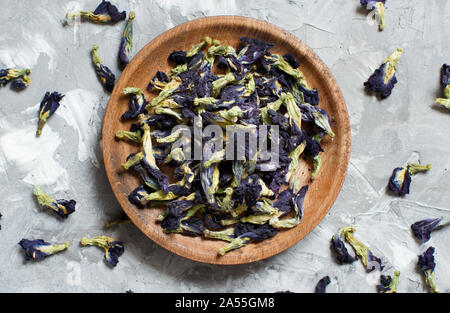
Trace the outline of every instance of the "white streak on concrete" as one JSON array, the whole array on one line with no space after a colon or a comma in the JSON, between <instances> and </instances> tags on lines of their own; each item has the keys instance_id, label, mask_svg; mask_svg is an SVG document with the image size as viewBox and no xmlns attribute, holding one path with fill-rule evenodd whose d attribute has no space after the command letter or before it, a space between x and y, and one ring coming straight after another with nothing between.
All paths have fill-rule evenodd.
<instances>
[{"instance_id":1,"label":"white streak on concrete","mask_svg":"<svg viewBox=\"0 0 450 313\"><path fill-rule=\"evenodd\" d=\"M23 32L21 40L12 45L4 44L0 49L0 61L5 67L33 68L36 64L40 54L46 54L49 58L48 68L52 73L56 66L56 51L46 38L42 34L38 33Z\"/></svg>"},{"instance_id":2,"label":"white streak on concrete","mask_svg":"<svg viewBox=\"0 0 450 313\"><path fill-rule=\"evenodd\" d=\"M40 138L36 138L35 134L37 125L36 123L31 123L31 125L20 128L8 127L6 130L2 129L0 140L0 155L3 154L7 163L20 173L18 177L25 182L34 185L36 184L54 186L54 191L68 190L68 176L66 171L54 158L57 149L61 143L60 137L47 124Z\"/></svg>"},{"instance_id":3,"label":"white streak on concrete","mask_svg":"<svg viewBox=\"0 0 450 313\"><path fill-rule=\"evenodd\" d=\"M56 115L62 117L69 125L75 129L78 134L78 159L82 162L90 159L94 166L99 167L99 163L95 153L96 146L99 145L99 131L101 123L101 120L97 113L100 103L100 95L81 89L75 89L66 93L64 98L62 99L60 108L56 111Z\"/></svg>"}]
</instances>

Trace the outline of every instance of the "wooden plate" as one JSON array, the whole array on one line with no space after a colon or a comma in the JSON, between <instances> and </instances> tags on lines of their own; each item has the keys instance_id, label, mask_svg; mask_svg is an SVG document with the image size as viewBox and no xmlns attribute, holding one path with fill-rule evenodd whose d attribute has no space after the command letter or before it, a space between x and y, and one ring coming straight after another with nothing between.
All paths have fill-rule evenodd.
<instances>
[{"instance_id":1,"label":"wooden plate","mask_svg":"<svg viewBox=\"0 0 450 313\"><path fill-rule=\"evenodd\" d=\"M199 19L180 25L162 34L149 43L135 56L122 74L112 93L106 110L102 133L103 156L107 175L116 198L126 213L139 229L161 246L181 256L200 262L225 265L249 263L270 257L283 251L295 244L313 230L327 213L335 201L344 181L350 155L350 127L345 101L335 80L327 67L312 50L296 37L274 25L254 19L234 16L220 16ZM311 184L305 200L303 220L301 224L293 229L281 232L271 239L258 243L252 243L245 247L228 253L220 258L216 253L225 242L185 236L178 234L165 234L155 220L161 209L138 209L127 200L127 195L141 183L136 176L121 169L120 165L130 153L137 152L140 148L128 143L115 140L115 132L121 129L128 130L130 125L120 121L120 115L129 108L129 98L120 94L124 87L132 86L147 90L147 85L158 69L167 72L171 67L166 59L172 50L188 50L192 44L200 42L206 35L234 47L238 46L240 37L245 36L255 38L275 44L273 52L282 54L289 53L295 54L310 85L319 89L320 107L325 108L333 120L333 129L336 135L333 141L328 138L324 141L323 166L318 178ZM310 168L311 164L300 162L296 173L303 179L305 184L309 184ZM147 92L145 98L150 99L151 95Z\"/></svg>"}]
</instances>

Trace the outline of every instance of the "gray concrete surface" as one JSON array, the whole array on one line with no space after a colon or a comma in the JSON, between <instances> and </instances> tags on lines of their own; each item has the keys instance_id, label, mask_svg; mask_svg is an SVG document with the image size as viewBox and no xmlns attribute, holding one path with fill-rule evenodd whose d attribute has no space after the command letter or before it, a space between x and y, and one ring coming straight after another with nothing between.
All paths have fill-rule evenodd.
<instances>
[{"instance_id":1,"label":"gray concrete surface","mask_svg":"<svg viewBox=\"0 0 450 313\"><path fill-rule=\"evenodd\" d=\"M168 252L148 239L133 225L122 225L104 229L102 225L120 212L107 181L102 164L100 134L101 122L108 99L94 74L89 55L91 45L98 42L103 60L118 74L116 52L124 23L106 27L83 22L79 27L61 27L61 21L69 8L96 8L97 0L59 1L23 1L3 0L1 4L0 67L25 66L32 68L32 84L24 91L16 94L8 87L0 89L0 211L3 215L0 234L0 292L123 292L130 289L136 292L272 292L280 290L312 292L317 281L325 275L332 277L328 292L375 292L380 272L367 274L360 262L340 267L332 257L328 241L340 226L357 225L357 237L372 247L387 261L386 273L391 274L394 268L401 271L398 292L425 292L422 276L416 269L417 256L430 245L436 246L437 284L444 293L450 291L450 251L448 243L450 229L434 233L432 241L423 246L414 240L408 227L411 223L426 217L449 215L449 113L434 106L434 100L439 93L439 71L442 64L449 61L450 41L450 0L409 0L387 1L385 32L378 32L376 25L370 25L357 0L314 1L212 0L194 1L170 0L114 0L120 9L136 11L134 54L159 34L178 24L200 17L215 15L243 15L271 22L293 33L311 47L327 64L335 76L346 99L352 127L352 156L344 187L329 214L309 236L284 253L254 264L229 267L211 266L190 261ZM365 94L362 85L381 61L400 45L405 49L398 71L399 82L390 98L381 102ZM428 174L414 176L410 195L398 199L386 194L385 187L393 168L417 160L434 165ZM76 212L67 221L61 221L37 207L31 193L32 184L40 184L59 198L75 198L78 203ZM72 241L70 250L39 262L25 263L18 241L24 238L44 238L52 242ZM110 235L124 242L126 250L117 267L112 270L104 264L102 251L97 248L80 248L78 243L81 236ZM67 94L60 109L47 125L40 141L34 138L37 121L37 109L44 92L55 90Z\"/></svg>"}]
</instances>

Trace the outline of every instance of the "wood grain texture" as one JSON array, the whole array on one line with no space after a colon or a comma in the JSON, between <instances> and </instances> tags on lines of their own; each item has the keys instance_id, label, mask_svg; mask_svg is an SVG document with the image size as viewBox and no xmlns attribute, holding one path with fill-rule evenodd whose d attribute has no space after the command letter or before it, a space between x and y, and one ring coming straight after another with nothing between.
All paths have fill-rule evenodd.
<instances>
[{"instance_id":1,"label":"wood grain texture","mask_svg":"<svg viewBox=\"0 0 450 313\"><path fill-rule=\"evenodd\" d=\"M181 256L204 263L229 265L249 263L270 257L287 249L302 239L314 229L329 211L338 195L343 184L349 161L351 141L349 118L344 99L336 82L328 68L312 50L296 37L277 26L255 19L233 16L218 16L194 20L178 26L160 35L144 47L132 60L120 77L112 93L106 110L102 132L103 155L106 172L116 198L133 223L150 238L163 247ZM311 164L301 160L295 173L303 179L304 184L311 184L304 204L303 222L291 230L282 231L274 237L263 242L250 244L245 247L228 253L224 256L218 257L217 252L226 242L191 237L177 234L165 234L155 219L163 208L140 209L128 202L127 195L141 183L136 176L121 169L120 165L130 153L139 151L139 147L129 143L115 140L115 132L121 129L128 130L131 122L120 122L120 116L129 108L129 97L121 94L122 89L129 86L138 87L146 91L147 100L154 96L147 92L147 85L158 69L166 72L172 68L166 59L172 50L188 50L192 44L200 42L206 35L234 47L238 46L242 36L255 38L275 44L274 53L291 53L295 54L310 85L319 89L320 107L325 108L333 120L333 130L337 136L332 142L327 135L323 143L323 167L318 177L312 184L309 180Z\"/></svg>"}]
</instances>

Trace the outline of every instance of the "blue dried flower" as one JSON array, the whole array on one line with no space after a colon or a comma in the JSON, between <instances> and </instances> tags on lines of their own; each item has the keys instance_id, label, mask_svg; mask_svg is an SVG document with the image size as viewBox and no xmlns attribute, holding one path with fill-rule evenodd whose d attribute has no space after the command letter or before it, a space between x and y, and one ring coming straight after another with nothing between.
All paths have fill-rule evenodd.
<instances>
[{"instance_id":1,"label":"blue dried flower","mask_svg":"<svg viewBox=\"0 0 450 313\"><path fill-rule=\"evenodd\" d=\"M304 86L300 84L298 84L297 87L299 90L299 91L303 93L303 97L305 102L310 104L314 106L318 105L320 101L319 93L317 88L309 89Z\"/></svg>"},{"instance_id":2,"label":"blue dried flower","mask_svg":"<svg viewBox=\"0 0 450 313\"><path fill-rule=\"evenodd\" d=\"M11 87L17 90L22 90L27 87L30 83L30 79L29 75L32 71L29 69L20 69L11 68L7 69L0 69L0 86L4 86L5 85L9 82L11 81L12 83Z\"/></svg>"},{"instance_id":3,"label":"blue dried flower","mask_svg":"<svg viewBox=\"0 0 450 313\"><path fill-rule=\"evenodd\" d=\"M379 93L381 99L385 99L391 95L392 90L397 82L396 74L397 68L397 64L403 51L403 49L399 47L395 52L385 59L382 65L372 75L364 84L370 91L374 92Z\"/></svg>"},{"instance_id":4,"label":"blue dried flower","mask_svg":"<svg viewBox=\"0 0 450 313\"><path fill-rule=\"evenodd\" d=\"M168 180L168 176L161 171L156 164L155 158L153 154L153 149L151 139L150 131L150 127L145 123L142 127L144 131L143 137L143 141L144 157L142 161L142 165L147 171L149 175L153 180L157 182L158 187L162 190L164 194L168 194L168 188L169 184Z\"/></svg>"},{"instance_id":5,"label":"blue dried flower","mask_svg":"<svg viewBox=\"0 0 450 313\"><path fill-rule=\"evenodd\" d=\"M442 105L448 109L450 109L450 66L446 64L444 64L441 69L441 83L444 93L444 98L440 98L436 99L436 103Z\"/></svg>"},{"instance_id":6,"label":"blue dried flower","mask_svg":"<svg viewBox=\"0 0 450 313\"><path fill-rule=\"evenodd\" d=\"M394 169L393 173L389 181L388 186L389 190L400 196L407 194L409 194L409 189L411 182L411 176L416 174L420 172L425 172L431 169L431 164L426 165L414 164L409 163L406 167L403 167Z\"/></svg>"},{"instance_id":7,"label":"blue dried flower","mask_svg":"<svg viewBox=\"0 0 450 313\"><path fill-rule=\"evenodd\" d=\"M167 204L167 213L175 217L179 217L181 216L183 212L192 207L196 204L194 200L173 200Z\"/></svg>"},{"instance_id":8,"label":"blue dried flower","mask_svg":"<svg viewBox=\"0 0 450 313\"><path fill-rule=\"evenodd\" d=\"M124 113L121 117L122 120L125 120L136 119L140 114L147 113L146 107L148 103L148 102L145 98L144 94L140 88L130 87L128 87L123 89L122 93L125 95L130 95L131 93L132 97L130 103L130 110Z\"/></svg>"},{"instance_id":9,"label":"blue dried flower","mask_svg":"<svg viewBox=\"0 0 450 313\"><path fill-rule=\"evenodd\" d=\"M443 221L443 217L439 218L435 218L422 220L415 223L411 225L411 228L415 237L424 242L426 242L430 240L431 236L431 232L436 229L444 227L450 225L450 222L444 223L440 223Z\"/></svg>"},{"instance_id":10,"label":"blue dried flower","mask_svg":"<svg viewBox=\"0 0 450 313\"><path fill-rule=\"evenodd\" d=\"M147 186L145 185L141 185L134 189L128 196L128 200L133 204L139 207L143 207L147 206L149 201L145 200L145 196L148 195L149 191Z\"/></svg>"},{"instance_id":11,"label":"blue dried flower","mask_svg":"<svg viewBox=\"0 0 450 313\"><path fill-rule=\"evenodd\" d=\"M157 90L163 90L166 86L168 82L169 84L169 79L167 75L163 72L159 71L158 70L155 76L154 76L148 85L147 89L151 92Z\"/></svg>"},{"instance_id":12,"label":"blue dried flower","mask_svg":"<svg viewBox=\"0 0 450 313\"><path fill-rule=\"evenodd\" d=\"M92 58L95 69L95 70L100 81L107 91L112 92L113 89L115 84L115 76L109 68L102 64L102 61L98 53L98 47L99 46L95 45L92 48Z\"/></svg>"},{"instance_id":13,"label":"blue dried flower","mask_svg":"<svg viewBox=\"0 0 450 313\"><path fill-rule=\"evenodd\" d=\"M176 65L180 65L188 63L188 59L186 55L186 51L177 51L175 50L169 55L168 60L175 63Z\"/></svg>"},{"instance_id":14,"label":"blue dried flower","mask_svg":"<svg viewBox=\"0 0 450 313\"><path fill-rule=\"evenodd\" d=\"M175 216L170 214L166 215L162 221L161 225L166 233L180 233L191 236L201 236L206 229L201 218L194 216L200 209L204 208L204 205L200 205L196 205L191 207L185 211L180 214L179 216ZM172 212L177 214L179 212Z\"/></svg>"},{"instance_id":15,"label":"blue dried flower","mask_svg":"<svg viewBox=\"0 0 450 313\"><path fill-rule=\"evenodd\" d=\"M58 214L61 218L66 218L75 211L76 200L56 200L44 192L41 187L37 185L34 187L33 194L35 195L38 202L42 207L48 208L52 210Z\"/></svg>"},{"instance_id":16,"label":"blue dried flower","mask_svg":"<svg viewBox=\"0 0 450 313\"><path fill-rule=\"evenodd\" d=\"M365 7L366 9L371 11L375 9L375 14L377 19L379 22L379 27L380 31L384 30L385 26L385 4L386 0L360 0L361 5Z\"/></svg>"},{"instance_id":17,"label":"blue dried flower","mask_svg":"<svg viewBox=\"0 0 450 313\"><path fill-rule=\"evenodd\" d=\"M436 265L434 257L435 248L433 247L429 247L423 254L418 256L418 265L421 271L423 271L425 276L425 282L426 284L430 289L433 293L438 293L440 292L436 285L436 279L434 274L434 270Z\"/></svg>"},{"instance_id":18,"label":"blue dried flower","mask_svg":"<svg viewBox=\"0 0 450 313\"><path fill-rule=\"evenodd\" d=\"M126 18L126 11L120 12L117 7L113 5L108 1L103 0L97 7L94 11L81 11L69 13L66 14L66 19L71 20L77 18L84 18L96 23L115 23L122 20Z\"/></svg>"},{"instance_id":19,"label":"blue dried flower","mask_svg":"<svg viewBox=\"0 0 450 313\"><path fill-rule=\"evenodd\" d=\"M326 288L330 283L331 281L329 276L325 276L318 282L315 288L315 293L326 293Z\"/></svg>"},{"instance_id":20,"label":"blue dried flower","mask_svg":"<svg viewBox=\"0 0 450 313\"><path fill-rule=\"evenodd\" d=\"M20 79L13 80L11 84L11 87L14 89L18 90L22 90L26 88L27 86L27 85L23 79L19 78Z\"/></svg>"},{"instance_id":21,"label":"blue dried flower","mask_svg":"<svg viewBox=\"0 0 450 313\"><path fill-rule=\"evenodd\" d=\"M408 167L400 167L402 168L398 168L394 169L393 173L389 181L388 188L393 192L399 195L402 195L409 194L409 188L411 181L411 177L408 170Z\"/></svg>"},{"instance_id":22,"label":"blue dried flower","mask_svg":"<svg viewBox=\"0 0 450 313\"><path fill-rule=\"evenodd\" d=\"M356 254L361 260L367 271L370 272L375 269L379 269L380 271L385 267L383 267L381 259L375 256L370 249L370 248L365 245L356 239L352 234L356 231L356 227L352 226L342 228L339 232L339 237L344 238L351 245L354 250Z\"/></svg>"},{"instance_id":23,"label":"blue dried flower","mask_svg":"<svg viewBox=\"0 0 450 313\"><path fill-rule=\"evenodd\" d=\"M238 50L238 59L241 64L246 65L252 65L258 61L263 59L264 55L266 55L271 48L273 48L273 44L267 43L256 39L245 37L239 39L245 44L242 48Z\"/></svg>"},{"instance_id":24,"label":"blue dried flower","mask_svg":"<svg viewBox=\"0 0 450 313\"><path fill-rule=\"evenodd\" d=\"M234 228L235 229L231 228L232 232L228 235L228 229L222 232L215 232L220 236L210 236L210 238L214 238L219 239L230 241L230 242L219 250L219 255L223 255L232 250L240 248L248 244L253 241L261 241L265 240L274 236L278 233L278 230L267 223L260 225L249 223L244 223L238 222ZM209 232L210 235L215 233L213 232ZM226 235L223 236L219 235L222 233ZM206 230L204 234L208 233Z\"/></svg>"},{"instance_id":25,"label":"blue dried flower","mask_svg":"<svg viewBox=\"0 0 450 313\"><path fill-rule=\"evenodd\" d=\"M378 289L380 293L397 293L397 287L400 273L399 271L395 271L394 273L394 277L382 275L380 277L380 285L377 285L377 289Z\"/></svg>"},{"instance_id":26,"label":"blue dried flower","mask_svg":"<svg viewBox=\"0 0 450 313\"><path fill-rule=\"evenodd\" d=\"M333 250L335 251L337 260L338 260L339 264L350 264L356 261L356 258L350 255L346 247L344 242L344 238L340 237L339 233L333 236L331 241Z\"/></svg>"},{"instance_id":27,"label":"blue dried flower","mask_svg":"<svg viewBox=\"0 0 450 313\"><path fill-rule=\"evenodd\" d=\"M85 246L88 245L94 245L104 249L105 253L104 257L108 264L115 267L119 261L118 259L124 252L124 247L122 242L106 236L99 236L91 239L84 237L81 240L81 245Z\"/></svg>"},{"instance_id":28,"label":"blue dried flower","mask_svg":"<svg viewBox=\"0 0 450 313\"><path fill-rule=\"evenodd\" d=\"M59 103L64 96L64 95L59 94L58 92L54 92L50 94L51 93L47 92L46 93L40 104L39 115L38 130L37 128L36 136L38 137L42 134L42 130L48 120L55 112L59 107L61 103Z\"/></svg>"},{"instance_id":29,"label":"blue dried flower","mask_svg":"<svg viewBox=\"0 0 450 313\"><path fill-rule=\"evenodd\" d=\"M441 83L442 87L444 90L444 94L446 98L450 98L450 66L446 64L444 64L441 69Z\"/></svg>"},{"instance_id":30,"label":"blue dried flower","mask_svg":"<svg viewBox=\"0 0 450 313\"><path fill-rule=\"evenodd\" d=\"M69 242L65 242L64 244L51 244L41 239L33 240L26 239L22 239L19 244L25 251L25 259L26 261L30 260L34 260L41 259L65 250L69 247Z\"/></svg>"},{"instance_id":31,"label":"blue dried flower","mask_svg":"<svg viewBox=\"0 0 450 313\"><path fill-rule=\"evenodd\" d=\"M291 67L295 69L299 67L300 65L296 58L297 57L293 54L289 53L284 55L283 54L283 59L290 64Z\"/></svg>"},{"instance_id":32,"label":"blue dried flower","mask_svg":"<svg viewBox=\"0 0 450 313\"><path fill-rule=\"evenodd\" d=\"M130 12L128 20L125 29L123 33L119 50L119 58L122 68L125 68L128 63L129 63L132 49L133 47L133 21L135 17L135 13L134 12Z\"/></svg>"},{"instance_id":33,"label":"blue dried flower","mask_svg":"<svg viewBox=\"0 0 450 313\"><path fill-rule=\"evenodd\" d=\"M269 238L274 237L278 232L278 230L267 223L262 225L253 224L249 223L242 223L240 222L235 225L234 230L234 236L237 237L242 237L242 236L251 238L253 240L258 241L262 241Z\"/></svg>"},{"instance_id":34,"label":"blue dried flower","mask_svg":"<svg viewBox=\"0 0 450 313\"><path fill-rule=\"evenodd\" d=\"M280 211L284 212L283 216L284 215L290 213L293 206L293 199L294 197L292 189L287 189L285 190L279 194L278 199L273 203L273 207L277 208Z\"/></svg>"}]
</instances>

